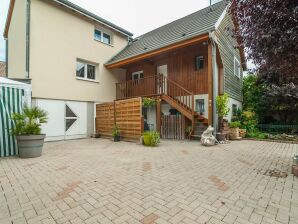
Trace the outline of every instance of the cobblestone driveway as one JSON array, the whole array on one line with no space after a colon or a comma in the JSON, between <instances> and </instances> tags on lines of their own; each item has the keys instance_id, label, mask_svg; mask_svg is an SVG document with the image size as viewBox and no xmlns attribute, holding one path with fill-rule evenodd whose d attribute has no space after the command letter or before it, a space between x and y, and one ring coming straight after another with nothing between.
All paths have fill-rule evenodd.
<instances>
[{"instance_id":1,"label":"cobblestone driveway","mask_svg":"<svg viewBox=\"0 0 298 224\"><path fill-rule=\"evenodd\" d=\"M225 145L220 145L210 148L201 147L198 142L163 141L158 148L148 148L132 143L123 142L115 143L109 140L99 139L87 139L64 142L47 143L42 157L34 159L0 158L0 224L13 223L88 223L141 223L145 224L154 223L180 223L184 224L203 223L298 223L298 179L291 174L291 157L298 152L298 145L277 143L248 141L240 141Z\"/></svg>"}]
</instances>

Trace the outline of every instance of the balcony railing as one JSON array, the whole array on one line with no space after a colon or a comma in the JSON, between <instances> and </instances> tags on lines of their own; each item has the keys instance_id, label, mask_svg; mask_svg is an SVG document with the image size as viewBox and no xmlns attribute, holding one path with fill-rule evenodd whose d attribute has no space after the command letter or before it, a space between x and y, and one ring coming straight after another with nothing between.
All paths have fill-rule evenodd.
<instances>
[{"instance_id":1,"label":"balcony railing","mask_svg":"<svg viewBox=\"0 0 298 224\"><path fill-rule=\"evenodd\" d=\"M157 75L155 76L151 76L136 80L130 80L120 83L116 83L116 96L118 100L123 99L135 97L144 97L161 95L165 95L169 97L185 109L189 110L190 112L194 110L194 97L193 93L187 90L175 82L163 75Z\"/></svg>"}]
</instances>

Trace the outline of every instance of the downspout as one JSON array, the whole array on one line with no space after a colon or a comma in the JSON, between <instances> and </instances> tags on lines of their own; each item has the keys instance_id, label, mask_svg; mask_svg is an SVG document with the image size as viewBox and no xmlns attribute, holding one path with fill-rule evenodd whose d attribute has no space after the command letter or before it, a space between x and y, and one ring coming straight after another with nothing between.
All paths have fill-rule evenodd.
<instances>
[{"instance_id":1,"label":"downspout","mask_svg":"<svg viewBox=\"0 0 298 224\"><path fill-rule=\"evenodd\" d=\"M5 39L6 48L5 51L5 55L6 67L6 71L4 72L6 72L5 76L8 77L8 39Z\"/></svg>"},{"instance_id":2,"label":"downspout","mask_svg":"<svg viewBox=\"0 0 298 224\"><path fill-rule=\"evenodd\" d=\"M212 50L212 68L213 90L213 96L212 100L213 104L213 121L214 133L216 134L218 130L218 116L216 112L216 98L218 95L218 69L216 66L216 51L215 36L215 32L213 31L211 32L209 32L209 37L211 42Z\"/></svg>"},{"instance_id":3,"label":"downspout","mask_svg":"<svg viewBox=\"0 0 298 224\"><path fill-rule=\"evenodd\" d=\"M30 75L29 76L30 60L30 22L31 4L31 0L27 0L26 5L26 78L29 79Z\"/></svg>"}]
</instances>

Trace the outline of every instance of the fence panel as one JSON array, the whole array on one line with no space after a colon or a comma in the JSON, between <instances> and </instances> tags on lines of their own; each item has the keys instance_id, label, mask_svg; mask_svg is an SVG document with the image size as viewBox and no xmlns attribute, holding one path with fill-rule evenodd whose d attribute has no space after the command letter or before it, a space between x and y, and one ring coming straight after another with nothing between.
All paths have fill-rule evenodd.
<instances>
[{"instance_id":1,"label":"fence panel","mask_svg":"<svg viewBox=\"0 0 298 224\"><path fill-rule=\"evenodd\" d=\"M96 107L96 133L100 134L104 137L112 137L112 130L115 123L119 126L121 133L121 137L125 139L132 139L138 140L140 137L143 130L142 115L142 102L141 98L133 98L131 99L115 101L115 103L110 103L98 104ZM114 115L116 116L114 119Z\"/></svg>"},{"instance_id":2,"label":"fence panel","mask_svg":"<svg viewBox=\"0 0 298 224\"><path fill-rule=\"evenodd\" d=\"M185 119L183 115L162 115L161 128L161 137L164 139L181 139L179 140L185 139Z\"/></svg>"},{"instance_id":3,"label":"fence panel","mask_svg":"<svg viewBox=\"0 0 298 224\"><path fill-rule=\"evenodd\" d=\"M260 131L262 131L272 133L298 133L298 125L279 124L259 124L258 127Z\"/></svg>"}]
</instances>

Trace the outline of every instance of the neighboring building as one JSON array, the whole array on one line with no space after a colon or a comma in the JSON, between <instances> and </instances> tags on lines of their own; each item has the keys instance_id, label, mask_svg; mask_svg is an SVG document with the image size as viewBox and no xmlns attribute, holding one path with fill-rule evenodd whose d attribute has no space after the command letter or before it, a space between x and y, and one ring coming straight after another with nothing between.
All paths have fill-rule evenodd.
<instances>
[{"instance_id":1,"label":"neighboring building","mask_svg":"<svg viewBox=\"0 0 298 224\"><path fill-rule=\"evenodd\" d=\"M6 77L6 62L0 61L0 77Z\"/></svg>"},{"instance_id":2,"label":"neighboring building","mask_svg":"<svg viewBox=\"0 0 298 224\"><path fill-rule=\"evenodd\" d=\"M32 102L49 112L49 123L43 128L47 135L47 140L55 140L86 137L94 133L94 103L111 101L115 99L115 83L125 79L125 71L119 69L109 70L104 65L111 57L127 46L131 33L65 0L42 0L20 1L11 0L4 36L7 40L8 50L7 60L8 64L8 77L21 80L30 79L32 86Z\"/></svg>"},{"instance_id":3,"label":"neighboring building","mask_svg":"<svg viewBox=\"0 0 298 224\"><path fill-rule=\"evenodd\" d=\"M236 108L241 108L242 102L242 72L245 67L243 49L239 48L237 42L228 31L234 28L233 20L228 14L224 3L220 2L133 39L131 33L65 0L43 0L19 1L11 0L4 36L7 40L8 52L7 58L8 64L8 77L16 79L31 79L33 103L49 111L50 117L49 123L44 127L49 140L76 138L90 136L94 131L94 104L141 96L153 96L158 97L162 100L160 104L145 115L147 124L154 129L160 130L160 115L177 111L185 116L195 129L197 124L211 124L216 125L215 96L227 92L230 96L231 113Z\"/></svg>"}]
</instances>

